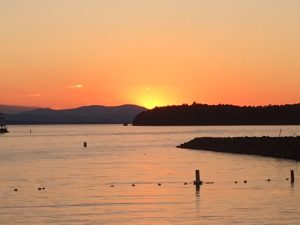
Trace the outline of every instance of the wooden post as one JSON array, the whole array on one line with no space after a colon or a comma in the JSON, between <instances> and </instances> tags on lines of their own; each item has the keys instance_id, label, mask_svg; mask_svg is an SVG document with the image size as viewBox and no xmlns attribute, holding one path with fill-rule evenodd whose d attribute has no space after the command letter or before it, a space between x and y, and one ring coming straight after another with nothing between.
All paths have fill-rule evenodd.
<instances>
[{"instance_id":1,"label":"wooden post","mask_svg":"<svg viewBox=\"0 0 300 225\"><path fill-rule=\"evenodd\" d=\"M196 181L195 179L194 184L195 185L201 185L202 183L202 181L200 179L200 171L199 170L195 170Z\"/></svg>"},{"instance_id":2,"label":"wooden post","mask_svg":"<svg viewBox=\"0 0 300 225\"><path fill-rule=\"evenodd\" d=\"M200 195L200 185L195 185L196 189L196 196L199 197Z\"/></svg>"},{"instance_id":3,"label":"wooden post","mask_svg":"<svg viewBox=\"0 0 300 225\"><path fill-rule=\"evenodd\" d=\"M291 170L290 172L291 180L291 184L294 184L294 170Z\"/></svg>"},{"instance_id":4,"label":"wooden post","mask_svg":"<svg viewBox=\"0 0 300 225\"><path fill-rule=\"evenodd\" d=\"M279 138L281 135L282 129L280 129L279 134Z\"/></svg>"}]
</instances>

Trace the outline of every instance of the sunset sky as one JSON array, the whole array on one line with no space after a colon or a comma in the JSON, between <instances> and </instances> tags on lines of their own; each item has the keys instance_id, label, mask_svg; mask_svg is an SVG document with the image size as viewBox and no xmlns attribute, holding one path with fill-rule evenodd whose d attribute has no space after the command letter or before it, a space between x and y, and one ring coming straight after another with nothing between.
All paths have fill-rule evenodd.
<instances>
[{"instance_id":1,"label":"sunset sky","mask_svg":"<svg viewBox=\"0 0 300 225\"><path fill-rule=\"evenodd\" d=\"M195 102L213 104L224 103L240 105L255 105L300 103L300 0L136 0L0 0L0 104L24 105L57 108L70 108L85 105L119 105L129 103L152 107L156 105L169 105Z\"/></svg>"}]
</instances>

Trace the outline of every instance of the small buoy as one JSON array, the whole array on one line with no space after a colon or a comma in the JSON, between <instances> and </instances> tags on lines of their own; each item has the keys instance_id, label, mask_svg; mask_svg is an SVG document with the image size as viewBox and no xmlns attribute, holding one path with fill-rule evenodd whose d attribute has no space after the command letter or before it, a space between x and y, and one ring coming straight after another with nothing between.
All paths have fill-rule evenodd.
<instances>
[{"instance_id":1,"label":"small buoy","mask_svg":"<svg viewBox=\"0 0 300 225\"><path fill-rule=\"evenodd\" d=\"M244 183L247 183L247 180L244 180Z\"/></svg>"},{"instance_id":2,"label":"small buoy","mask_svg":"<svg viewBox=\"0 0 300 225\"><path fill-rule=\"evenodd\" d=\"M185 182L184 185L187 185L187 182Z\"/></svg>"},{"instance_id":3,"label":"small buoy","mask_svg":"<svg viewBox=\"0 0 300 225\"><path fill-rule=\"evenodd\" d=\"M271 181L268 177L267 181L270 182Z\"/></svg>"},{"instance_id":4,"label":"small buoy","mask_svg":"<svg viewBox=\"0 0 300 225\"><path fill-rule=\"evenodd\" d=\"M40 188L39 186L38 190L42 190L41 186Z\"/></svg>"},{"instance_id":5,"label":"small buoy","mask_svg":"<svg viewBox=\"0 0 300 225\"><path fill-rule=\"evenodd\" d=\"M286 178L286 180L289 180L289 178Z\"/></svg>"},{"instance_id":6,"label":"small buoy","mask_svg":"<svg viewBox=\"0 0 300 225\"><path fill-rule=\"evenodd\" d=\"M86 149L87 146L87 142L84 142L83 145Z\"/></svg>"},{"instance_id":7,"label":"small buoy","mask_svg":"<svg viewBox=\"0 0 300 225\"><path fill-rule=\"evenodd\" d=\"M132 187L136 186L134 185L136 184L132 184Z\"/></svg>"},{"instance_id":8,"label":"small buoy","mask_svg":"<svg viewBox=\"0 0 300 225\"><path fill-rule=\"evenodd\" d=\"M161 186L161 183L158 183L158 186Z\"/></svg>"},{"instance_id":9,"label":"small buoy","mask_svg":"<svg viewBox=\"0 0 300 225\"><path fill-rule=\"evenodd\" d=\"M19 190L16 188L13 190L16 192Z\"/></svg>"},{"instance_id":10,"label":"small buoy","mask_svg":"<svg viewBox=\"0 0 300 225\"><path fill-rule=\"evenodd\" d=\"M112 185L109 187L114 187L114 185Z\"/></svg>"},{"instance_id":11,"label":"small buoy","mask_svg":"<svg viewBox=\"0 0 300 225\"><path fill-rule=\"evenodd\" d=\"M235 184L239 182L235 181L234 184L235 182Z\"/></svg>"},{"instance_id":12,"label":"small buoy","mask_svg":"<svg viewBox=\"0 0 300 225\"><path fill-rule=\"evenodd\" d=\"M43 187L42 190L45 190L45 187Z\"/></svg>"}]
</instances>

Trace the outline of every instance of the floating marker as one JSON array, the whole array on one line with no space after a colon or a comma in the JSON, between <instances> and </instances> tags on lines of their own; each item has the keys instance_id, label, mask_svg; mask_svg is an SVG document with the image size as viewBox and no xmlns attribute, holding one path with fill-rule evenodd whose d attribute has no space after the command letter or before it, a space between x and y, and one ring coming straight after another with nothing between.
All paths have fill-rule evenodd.
<instances>
[{"instance_id":1,"label":"floating marker","mask_svg":"<svg viewBox=\"0 0 300 225\"><path fill-rule=\"evenodd\" d=\"M244 183L247 183L247 180L244 180Z\"/></svg>"},{"instance_id":2,"label":"floating marker","mask_svg":"<svg viewBox=\"0 0 300 225\"><path fill-rule=\"evenodd\" d=\"M16 188L13 190L16 192L19 190Z\"/></svg>"},{"instance_id":3,"label":"floating marker","mask_svg":"<svg viewBox=\"0 0 300 225\"><path fill-rule=\"evenodd\" d=\"M208 182L204 182L207 184L214 184L214 182L210 181Z\"/></svg>"},{"instance_id":4,"label":"floating marker","mask_svg":"<svg viewBox=\"0 0 300 225\"><path fill-rule=\"evenodd\" d=\"M84 146L86 149L87 145L87 142L84 142L83 144L83 148Z\"/></svg>"}]
</instances>

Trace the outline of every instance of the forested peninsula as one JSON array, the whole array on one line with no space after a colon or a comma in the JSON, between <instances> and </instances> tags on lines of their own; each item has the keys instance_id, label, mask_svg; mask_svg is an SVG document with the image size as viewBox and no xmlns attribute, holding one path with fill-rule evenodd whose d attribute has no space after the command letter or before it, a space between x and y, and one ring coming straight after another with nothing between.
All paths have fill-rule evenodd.
<instances>
[{"instance_id":1,"label":"forested peninsula","mask_svg":"<svg viewBox=\"0 0 300 225\"><path fill-rule=\"evenodd\" d=\"M194 103L191 105L184 104L179 106L173 106L159 107L139 113L133 121L133 125L138 126L173 126L206 125L300 125L300 104L279 105L257 106L245 106L223 105L211 105Z\"/></svg>"}]
</instances>

